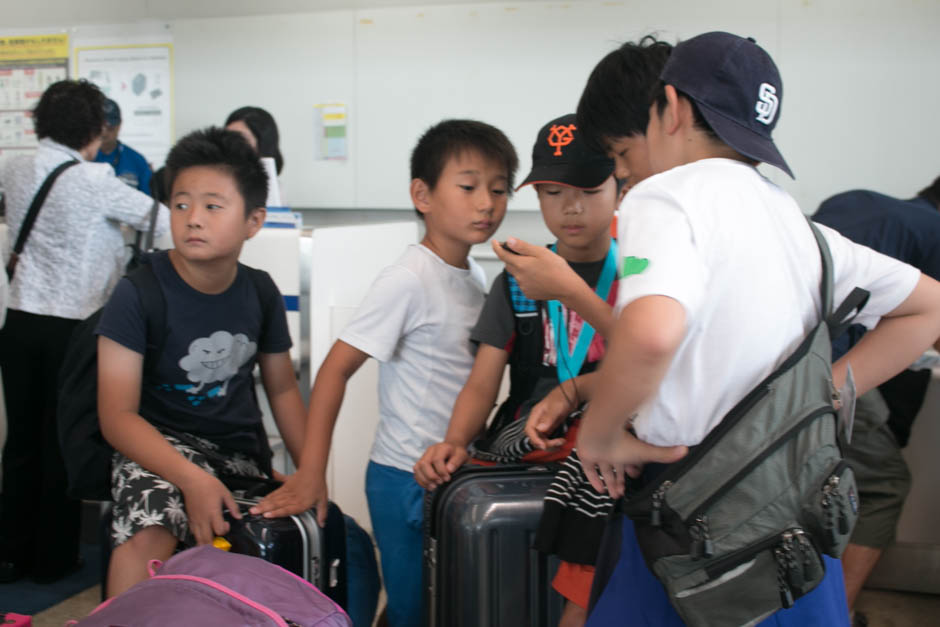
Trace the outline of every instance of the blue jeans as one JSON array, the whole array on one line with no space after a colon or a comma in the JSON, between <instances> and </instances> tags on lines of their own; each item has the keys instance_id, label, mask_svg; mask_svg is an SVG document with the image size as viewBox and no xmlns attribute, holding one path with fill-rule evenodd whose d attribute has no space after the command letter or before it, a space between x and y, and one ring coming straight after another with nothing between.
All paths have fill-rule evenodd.
<instances>
[{"instance_id":1,"label":"blue jeans","mask_svg":"<svg viewBox=\"0 0 940 627\"><path fill-rule=\"evenodd\" d=\"M683 627L684 623L670 604L665 588L647 568L636 540L632 521L624 515L622 525L622 540L620 557L614 570L586 623L586 627L605 627L609 625L636 627ZM779 610L760 623L757 627L849 627L848 612L840 561L824 555L826 575L816 588L797 600L793 607Z\"/></svg>"},{"instance_id":2,"label":"blue jeans","mask_svg":"<svg viewBox=\"0 0 940 627\"><path fill-rule=\"evenodd\" d=\"M387 619L390 627L413 627L424 623L423 600L423 509L424 489L415 481L412 473L369 461L366 475L366 492L374 534L381 556L381 567L387 595Z\"/></svg>"}]
</instances>

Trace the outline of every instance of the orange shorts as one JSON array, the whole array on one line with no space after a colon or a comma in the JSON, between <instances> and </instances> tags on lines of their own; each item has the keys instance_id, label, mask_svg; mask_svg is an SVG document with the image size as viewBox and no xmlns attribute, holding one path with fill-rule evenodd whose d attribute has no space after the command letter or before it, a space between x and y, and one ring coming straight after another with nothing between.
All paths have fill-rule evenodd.
<instances>
[{"instance_id":1,"label":"orange shorts","mask_svg":"<svg viewBox=\"0 0 940 627\"><path fill-rule=\"evenodd\" d=\"M591 587L594 578L595 568L591 566L562 561L552 583L552 587L564 597L582 608L587 609L589 603Z\"/></svg>"}]
</instances>

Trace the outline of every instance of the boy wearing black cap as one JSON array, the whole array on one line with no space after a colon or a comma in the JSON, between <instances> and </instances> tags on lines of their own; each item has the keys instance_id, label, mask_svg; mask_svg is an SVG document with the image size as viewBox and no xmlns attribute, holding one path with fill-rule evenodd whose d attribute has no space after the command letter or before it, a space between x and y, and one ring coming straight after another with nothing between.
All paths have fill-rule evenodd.
<instances>
[{"instance_id":1,"label":"boy wearing black cap","mask_svg":"<svg viewBox=\"0 0 940 627\"><path fill-rule=\"evenodd\" d=\"M617 291L616 270L617 246L610 236L610 226L618 197L613 160L587 146L578 130L573 113L551 121L541 128L532 152L533 169L520 186L535 185L544 221L557 240L551 247L593 291L598 305L594 318L602 323L598 332L580 315L556 300L538 301L527 298L512 275L505 271L496 278L470 339L479 345L470 377L457 399L444 441L429 447L414 467L416 480L430 490L440 485L469 458L468 446L480 434L496 400L505 367L509 364L512 383L508 400L500 407L484 439L476 443L474 454L486 460L504 462L566 460L560 477L549 491L539 544L567 559L553 585L569 599L562 625L583 624L597 547L612 500L591 490L575 455L570 457L575 433L574 424L563 424L548 438L549 452L542 451L522 432L530 408L559 383L595 369L607 347L603 336L609 327ZM592 493L581 499L580 491Z\"/></svg>"},{"instance_id":2,"label":"boy wearing black cap","mask_svg":"<svg viewBox=\"0 0 940 627\"><path fill-rule=\"evenodd\" d=\"M586 395L592 396L577 437L579 453L594 486L616 497L624 493L624 475L637 476L644 463L674 463L702 439L741 398L785 359L818 322L821 269L813 235L794 199L755 170L760 161L791 171L770 137L779 115L784 90L771 57L752 41L716 31L677 44L660 76L663 84L653 98L646 136L653 175L633 188L621 208L619 231L622 252L616 319L607 358ZM857 390L862 394L911 363L940 333L940 285L907 265L850 242L831 229L821 227L831 252L834 270L834 302L841 302L854 287L863 287L872 296L856 322L875 328L833 367L834 385L842 386L851 360ZM662 588L644 563L630 519L624 518L621 530L601 549L589 625L683 625ZM776 625L848 625L848 616L838 560L827 558L827 575L815 590L798 599L793 608L776 612L764 623ZM631 431L625 429L624 417L630 417Z\"/></svg>"}]
</instances>

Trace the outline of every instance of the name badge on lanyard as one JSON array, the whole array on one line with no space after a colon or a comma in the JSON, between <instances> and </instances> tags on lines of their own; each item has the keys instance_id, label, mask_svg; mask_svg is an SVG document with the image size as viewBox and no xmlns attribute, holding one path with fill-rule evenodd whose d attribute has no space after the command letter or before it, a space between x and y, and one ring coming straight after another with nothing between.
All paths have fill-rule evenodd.
<instances>
[{"instance_id":1,"label":"name badge on lanyard","mask_svg":"<svg viewBox=\"0 0 940 627\"><path fill-rule=\"evenodd\" d=\"M550 321L554 330L556 354L556 368L559 381L563 382L578 375L587 357L588 351L595 334L595 330L587 321L583 321L578 337L572 351L567 332L567 317L560 302L556 300L549 300L546 304ZM617 243L612 240L594 292L606 303L611 287L616 275ZM554 252L556 247L553 243L551 248Z\"/></svg>"}]
</instances>

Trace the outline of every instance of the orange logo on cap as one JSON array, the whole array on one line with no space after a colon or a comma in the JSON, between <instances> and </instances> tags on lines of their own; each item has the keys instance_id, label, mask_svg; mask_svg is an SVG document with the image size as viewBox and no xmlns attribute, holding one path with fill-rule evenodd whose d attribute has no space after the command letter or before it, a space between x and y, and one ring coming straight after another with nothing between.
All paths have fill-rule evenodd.
<instances>
[{"instance_id":1,"label":"orange logo on cap","mask_svg":"<svg viewBox=\"0 0 940 627\"><path fill-rule=\"evenodd\" d=\"M568 125L554 125L550 128L550 132L547 140L549 145L555 148L554 156L562 156L562 147L569 145L573 140L573 132L577 127L573 124Z\"/></svg>"}]
</instances>

